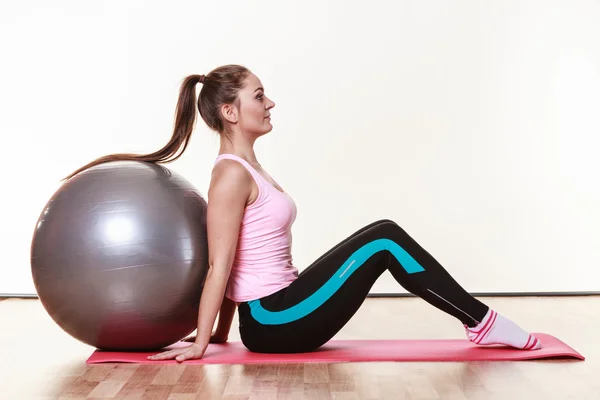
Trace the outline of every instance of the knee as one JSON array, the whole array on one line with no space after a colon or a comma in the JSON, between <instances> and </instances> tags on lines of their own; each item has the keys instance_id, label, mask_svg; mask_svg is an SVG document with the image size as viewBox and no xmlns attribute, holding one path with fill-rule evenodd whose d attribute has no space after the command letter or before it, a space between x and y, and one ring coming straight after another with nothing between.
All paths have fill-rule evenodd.
<instances>
[{"instance_id":1,"label":"knee","mask_svg":"<svg viewBox=\"0 0 600 400\"><path fill-rule=\"evenodd\" d=\"M361 230L361 233L369 232L378 236L383 236L396 237L400 233L404 233L403 229L395 222L389 219L381 219L375 221L367 226Z\"/></svg>"},{"instance_id":2,"label":"knee","mask_svg":"<svg viewBox=\"0 0 600 400\"><path fill-rule=\"evenodd\" d=\"M379 230L383 232L387 232L387 234L391 234L395 235L400 234L406 235L407 233L406 232L399 224L392 220L388 219L382 219L378 221L377 220L376 226Z\"/></svg>"},{"instance_id":3,"label":"knee","mask_svg":"<svg viewBox=\"0 0 600 400\"><path fill-rule=\"evenodd\" d=\"M375 222L376 225L387 226L398 226L398 224L392 220L388 219L381 219Z\"/></svg>"}]
</instances>

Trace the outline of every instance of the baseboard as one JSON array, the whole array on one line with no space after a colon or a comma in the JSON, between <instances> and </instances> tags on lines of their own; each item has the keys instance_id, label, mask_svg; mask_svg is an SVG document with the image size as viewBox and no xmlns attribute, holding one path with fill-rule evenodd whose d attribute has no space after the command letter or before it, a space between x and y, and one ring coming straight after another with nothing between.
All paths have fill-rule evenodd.
<instances>
[{"instance_id":1,"label":"baseboard","mask_svg":"<svg viewBox=\"0 0 600 400\"><path fill-rule=\"evenodd\" d=\"M38 299L38 296L35 294L30 294L10 293L0 293L0 298L29 298Z\"/></svg>"},{"instance_id":2,"label":"baseboard","mask_svg":"<svg viewBox=\"0 0 600 400\"><path fill-rule=\"evenodd\" d=\"M569 296L595 296L600 295L600 291L569 291L567 292L474 292L470 294L475 297L546 297ZM408 293L370 293L368 297L378 298L379 297L397 298L410 297L415 297L415 295ZM0 293L0 298L27 298L38 299L38 296L34 294L28 294L8 293L6 294Z\"/></svg>"}]
</instances>

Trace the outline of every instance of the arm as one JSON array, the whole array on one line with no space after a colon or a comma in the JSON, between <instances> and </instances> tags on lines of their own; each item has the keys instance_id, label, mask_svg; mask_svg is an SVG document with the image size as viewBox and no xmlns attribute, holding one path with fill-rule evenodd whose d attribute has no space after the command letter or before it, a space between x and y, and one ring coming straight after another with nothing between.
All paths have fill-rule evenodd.
<instances>
[{"instance_id":1,"label":"arm","mask_svg":"<svg viewBox=\"0 0 600 400\"><path fill-rule=\"evenodd\" d=\"M222 334L225 328L229 329L235 310L235 303L231 306L228 299L223 298L236 251L240 226L252 189L253 180L244 167L235 161L223 160L215 166L208 194L207 227L209 256L208 261L208 270L199 306L197 334L193 344L189 347L171 350L148 358L152 360L162 360L176 357L177 361L194 358L201 358L207 348L219 309L225 307L225 311L218 321Z\"/></svg>"},{"instance_id":2,"label":"arm","mask_svg":"<svg viewBox=\"0 0 600 400\"><path fill-rule=\"evenodd\" d=\"M218 314L218 325L216 329L211 336L209 343L223 343L228 340L228 336L236 309L237 305L236 303L226 297L224 297L221 307ZM181 340L187 342L195 342L197 336L194 335Z\"/></svg>"},{"instance_id":3,"label":"arm","mask_svg":"<svg viewBox=\"0 0 600 400\"><path fill-rule=\"evenodd\" d=\"M214 333L211 338L210 343L222 343L227 341L233 319L236 309L236 303L226 297L225 297L221 306L218 317L218 325Z\"/></svg>"},{"instance_id":4,"label":"arm","mask_svg":"<svg viewBox=\"0 0 600 400\"><path fill-rule=\"evenodd\" d=\"M232 308L229 299L223 298L236 251L239 231L245 208L251 193L252 185L251 178L243 166L234 161L222 160L215 168L209 191L207 222L209 255L209 268L200 303L197 334L195 342L205 348L208 345L219 308L225 307L226 313L219 318L219 326L229 328L235 311L235 304ZM222 325L221 321L227 322L227 326Z\"/></svg>"}]
</instances>

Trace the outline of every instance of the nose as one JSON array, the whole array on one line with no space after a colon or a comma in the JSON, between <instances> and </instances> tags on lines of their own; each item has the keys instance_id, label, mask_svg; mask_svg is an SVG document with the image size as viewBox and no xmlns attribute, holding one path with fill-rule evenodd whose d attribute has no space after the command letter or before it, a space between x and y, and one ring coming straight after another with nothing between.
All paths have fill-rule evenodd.
<instances>
[{"instance_id":1,"label":"nose","mask_svg":"<svg viewBox=\"0 0 600 400\"><path fill-rule=\"evenodd\" d=\"M267 98L266 107L267 110L269 110L275 107L275 104L271 99Z\"/></svg>"}]
</instances>

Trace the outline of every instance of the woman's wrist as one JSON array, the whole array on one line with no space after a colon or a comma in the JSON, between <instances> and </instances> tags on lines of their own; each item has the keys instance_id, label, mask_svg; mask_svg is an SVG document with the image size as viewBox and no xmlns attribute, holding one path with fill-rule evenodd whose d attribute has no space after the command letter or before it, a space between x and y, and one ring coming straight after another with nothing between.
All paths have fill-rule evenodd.
<instances>
[{"instance_id":1,"label":"woman's wrist","mask_svg":"<svg viewBox=\"0 0 600 400\"><path fill-rule=\"evenodd\" d=\"M194 342L194 343L203 345L207 345L209 343L210 337L211 336L206 336L206 334L197 334L195 339Z\"/></svg>"}]
</instances>

